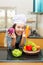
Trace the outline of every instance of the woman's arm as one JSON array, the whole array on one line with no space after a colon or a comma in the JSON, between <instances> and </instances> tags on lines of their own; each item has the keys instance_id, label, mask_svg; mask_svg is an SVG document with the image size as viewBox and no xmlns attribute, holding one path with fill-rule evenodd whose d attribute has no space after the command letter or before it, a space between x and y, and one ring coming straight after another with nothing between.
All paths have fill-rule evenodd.
<instances>
[{"instance_id":1,"label":"woman's arm","mask_svg":"<svg viewBox=\"0 0 43 65\"><path fill-rule=\"evenodd\" d=\"M22 37L21 42L19 46L23 46L25 41L25 38L23 38Z\"/></svg>"},{"instance_id":2,"label":"woman's arm","mask_svg":"<svg viewBox=\"0 0 43 65\"><path fill-rule=\"evenodd\" d=\"M9 36L7 32L6 32L4 40L4 47L7 47L11 46L11 42L12 40L10 36Z\"/></svg>"},{"instance_id":3,"label":"woman's arm","mask_svg":"<svg viewBox=\"0 0 43 65\"><path fill-rule=\"evenodd\" d=\"M16 41L16 37L15 39L14 35L15 34L11 35L7 33L6 33L4 41L4 46L5 46L9 48L15 46Z\"/></svg>"},{"instance_id":4,"label":"woman's arm","mask_svg":"<svg viewBox=\"0 0 43 65\"><path fill-rule=\"evenodd\" d=\"M16 38L15 34L12 34L11 36L12 40L11 45L13 47L15 47L16 42Z\"/></svg>"},{"instance_id":5,"label":"woman's arm","mask_svg":"<svg viewBox=\"0 0 43 65\"><path fill-rule=\"evenodd\" d=\"M26 38L25 34L23 33L21 41L19 46L23 46L25 42Z\"/></svg>"},{"instance_id":6,"label":"woman's arm","mask_svg":"<svg viewBox=\"0 0 43 65\"><path fill-rule=\"evenodd\" d=\"M15 33L11 33L13 34L9 35L11 38L12 39L11 43L11 47L15 47L16 41L16 37Z\"/></svg>"}]
</instances>

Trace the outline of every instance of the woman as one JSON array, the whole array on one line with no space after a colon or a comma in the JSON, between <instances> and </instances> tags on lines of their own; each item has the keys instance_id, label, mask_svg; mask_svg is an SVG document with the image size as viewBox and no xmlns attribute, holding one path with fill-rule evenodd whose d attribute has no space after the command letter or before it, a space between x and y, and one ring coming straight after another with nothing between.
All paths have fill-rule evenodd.
<instances>
[{"instance_id":1,"label":"woman","mask_svg":"<svg viewBox=\"0 0 43 65\"><path fill-rule=\"evenodd\" d=\"M18 14L20 15L15 15L14 20L13 18L14 25L11 27L14 28L15 32L11 34L10 35L8 31L5 38L5 43L6 43L9 49L16 48L18 48L23 47L24 43L24 41L26 38L25 34L25 30L26 18L24 14Z\"/></svg>"}]
</instances>

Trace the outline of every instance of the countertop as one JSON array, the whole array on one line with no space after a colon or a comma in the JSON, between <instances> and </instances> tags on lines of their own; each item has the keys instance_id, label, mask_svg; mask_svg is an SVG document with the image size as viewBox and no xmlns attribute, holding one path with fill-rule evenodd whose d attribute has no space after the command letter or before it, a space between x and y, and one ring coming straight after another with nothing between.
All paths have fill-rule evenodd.
<instances>
[{"instance_id":1,"label":"countertop","mask_svg":"<svg viewBox=\"0 0 43 65\"><path fill-rule=\"evenodd\" d=\"M12 56L11 51L5 48L0 48L0 62L43 62L43 48L38 54L32 55L26 54L23 52L22 56L17 58Z\"/></svg>"},{"instance_id":2,"label":"countertop","mask_svg":"<svg viewBox=\"0 0 43 65\"><path fill-rule=\"evenodd\" d=\"M43 39L43 37L41 35L40 37L34 36L30 36L27 38L34 39Z\"/></svg>"}]
</instances>

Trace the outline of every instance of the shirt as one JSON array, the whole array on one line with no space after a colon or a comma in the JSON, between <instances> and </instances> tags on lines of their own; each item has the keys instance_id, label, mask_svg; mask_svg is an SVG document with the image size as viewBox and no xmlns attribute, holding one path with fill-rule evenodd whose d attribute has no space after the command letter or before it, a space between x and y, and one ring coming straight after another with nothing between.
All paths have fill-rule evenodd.
<instances>
[{"instance_id":1,"label":"shirt","mask_svg":"<svg viewBox=\"0 0 43 65\"><path fill-rule=\"evenodd\" d=\"M8 48L11 49L13 47L11 46L12 38L7 34L9 33L6 33L5 38L4 42L5 40L5 44L7 44ZM22 35L20 36L19 37L16 33L16 41L15 48L18 48L22 38Z\"/></svg>"}]
</instances>

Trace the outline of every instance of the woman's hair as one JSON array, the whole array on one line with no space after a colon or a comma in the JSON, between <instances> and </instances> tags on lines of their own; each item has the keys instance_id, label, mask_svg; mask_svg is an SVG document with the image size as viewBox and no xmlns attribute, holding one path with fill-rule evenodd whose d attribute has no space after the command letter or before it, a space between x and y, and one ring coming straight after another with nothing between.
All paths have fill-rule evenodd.
<instances>
[{"instance_id":1,"label":"woman's hair","mask_svg":"<svg viewBox=\"0 0 43 65\"><path fill-rule=\"evenodd\" d=\"M15 29L16 24L15 24L11 27Z\"/></svg>"},{"instance_id":2,"label":"woman's hair","mask_svg":"<svg viewBox=\"0 0 43 65\"><path fill-rule=\"evenodd\" d=\"M11 27L15 29L16 25L17 24L15 24ZM26 26L23 27L26 28Z\"/></svg>"}]
</instances>

